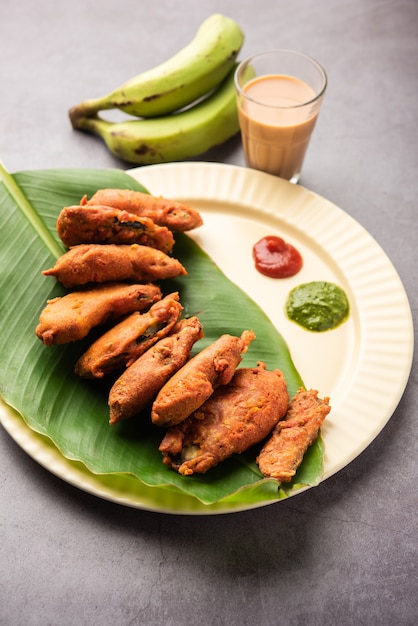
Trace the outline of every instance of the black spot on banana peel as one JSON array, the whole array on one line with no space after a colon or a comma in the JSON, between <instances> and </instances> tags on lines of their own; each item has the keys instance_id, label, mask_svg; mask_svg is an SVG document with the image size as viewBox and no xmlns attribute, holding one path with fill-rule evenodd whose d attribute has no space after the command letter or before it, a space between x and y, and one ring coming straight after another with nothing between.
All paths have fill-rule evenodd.
<instances>
[{"instance_id":1,"label":"black spot on banana peel","mask_svg":"<svg viewBox=\"0 0 418 626\"><path fill-rule=\"evenodd\" d=\"M148 145L144 144L143 144L139 146L135 149L135 153L139 156L146 156L148 153L150 149Z\"/></svg>"}]
</instances>

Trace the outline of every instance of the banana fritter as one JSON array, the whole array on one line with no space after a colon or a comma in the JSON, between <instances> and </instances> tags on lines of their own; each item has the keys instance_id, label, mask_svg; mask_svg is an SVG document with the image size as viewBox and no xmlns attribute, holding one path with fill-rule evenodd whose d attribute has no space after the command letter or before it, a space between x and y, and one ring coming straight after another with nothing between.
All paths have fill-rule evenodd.
<instances>
[{"instance_id":1,"label":"banana fritter","mask_svg":"<svg viewBox=\"0 0 418 626\"><path fill-rule=\"evenodd\" d=\"M95 327L108 322L119 319L135 311L142 311L148 308L154 303L161 299L161 292L158 286L151 284L135 284L129 285L117 283L111 283L87 290L74 292L49 300L40 315L40 319L35 331L37 336L48 346L52 344L64 344L82 339Z\"/></svg>"},{"instance_id":2,"label":"banana fritter","mask_svg":"<svg viewBox=\"0 0 418 626\"><path fill-rule=\"evenodd\" d=\"M73 247L59 258L54 267L43 271L43 275L53 276L67 288L71 288L92 283L99 283L119 281L142 282L152 282L179 276L187 273L180 261L166 254L160 250L143 245L135 244L130 245L102 244L80 244Z\"/></svg>"},{"instance_id":3,"label":"banana fritter","mask_svg":"<svg viewBox=\"0 0 418 626\"><path fill-rule=\"evenodd\" d=\"M191 317L178 322L168 336L159 340L122 373L111 388L108 401L110 412L110 424L114 424L139 413L152 403L158 392L171 376L183 366L187 361L194 343L203 336L202 326L197 317Z\"/></svg>"},{"instance_id":4,"label":"banana fritter","mask_svg":"<svg viewBox=\"0 0 418 626\"><path fill-rule=\"evenodd\" d=\"M161 443L159 449L163 454L163 462L184 475L205 472L233 454L243 452L266 437L287 411L289 399L285 378L281 370L267 371L264 363L258 363L257 368L242 368L237 370L229 384L217 388L212 395L201 407L182 423L169 429Z\"/></svg>"},{"instance_id":5,"label":"banana fritter","mask_svg":"<svg viewBox=\"0 0 418 626\"><path fill-rule=\"evenodd\" d=\"M152 406L151 416L153 423L159 426L170 426L180 423L203 404L218 386L227 384L231 380L236 368L242 359L241 354L246 352L250 343L255 337L254 332L248 330L243 332L240 338L227 334L223 335L196 355L181 368L163 387L158 394Z\"/></svg>"},{"instance_id":6,"label":"banana fritter","mask_svg":"<svg viewBox=\"0 0 418 626\"><path fill-rule=\"evenodd\" d=\"M135 360L157 341L169 333L178 320L183 308L179 301L178 293L172 293L156 303L145 313L134 312L109 330L96 340L79 359L75 366L75 373L86 378L101 378L115 370L130 366Z\"/></svg>"},{"instance_id":7,"label":"banana fritter","mask_svg":"<svg viewBox=\"0 0 418 626\"><path fill-rule=\"evenodd\" d=\"M81 205L104 205L116 208L143 217L148 217L161 226L165 226L173 231L182 232L190 230L202 225L203 221L199 213L193 208L183 203L152 195L138 191L122 189L115 189L110 188L99 190L88 200L85 195L80 202Z\"/></svg>"},{"instance_id":8,"label":"banana fritter","mask_svg":"<svg viewBox=\"0 0 418 626\"><path fill-rule=\"evenodd\" d=\"M271 436L261 450L257 460L260 470L264 476L274 478L281 482L290 482L295 474L297 469L300 464L307 449L317 438L321 425L331 409L329 405L329 398L319 399L317 390L308 390L300 389L291 401L285 418L276 425Z\"/></svg>"},{"instance_id":9,"label":"banana fritter","mask_svg":"<svg viewBox=\"0 0 418 626\"><path fill-rule=\"evenodd\" d=\"M65 245L69 247L84 243L107 244L140 244L159 249L166 253L170 253L174 244L174 237L168 228L156 225L150 218L142 217L114 208L106 206L70 206L63 209L60 213L57 220L57 231L60 238Z\"/></svg>"}]
</instances>

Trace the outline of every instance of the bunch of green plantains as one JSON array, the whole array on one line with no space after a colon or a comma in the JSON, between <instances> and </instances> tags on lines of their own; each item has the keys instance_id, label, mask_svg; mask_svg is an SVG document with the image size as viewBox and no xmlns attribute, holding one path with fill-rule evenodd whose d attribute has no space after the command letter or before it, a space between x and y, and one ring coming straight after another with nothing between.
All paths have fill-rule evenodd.
<instances>
[{"instance_id":1,"label":"bunch of green plantains","mask_svg":"<svg viewBox=\"0 0 418 626\"><path fill-rule=\"evenodd\" d=\"M220 14L214 14L203 22L190 43L167 61L131 79L101 98L89 99L70 109L69 115L73 128L99 135L112 153L122 160L141 165L175 161L194 157L226 141L239 132L238 118L234 82L234 74L237 63L236 59L243 44L244 38L241 28L234 20ZM113 123L99 116L99 111L117 109L135 118Z\"/></svg>"}]
</instances>

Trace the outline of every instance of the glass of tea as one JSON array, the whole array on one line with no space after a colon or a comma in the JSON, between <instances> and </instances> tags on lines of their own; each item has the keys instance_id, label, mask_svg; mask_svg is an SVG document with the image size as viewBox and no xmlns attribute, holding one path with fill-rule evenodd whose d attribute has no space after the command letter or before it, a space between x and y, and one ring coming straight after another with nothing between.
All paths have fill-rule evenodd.
<instances>
[{"instance_id":1,"label":"glass of tea","mask_svg":"<svg viewBox=\"0 0 418 626\"><path fill-rule=\"evenodd\" d=\"M303 161L320 109L327 85L327 76L321 65L311 58L301 53L288 50L271 50L256 54L242 61L237 68L235 75L238 111L244 154L247 166L276 175L295 183L299 181Z\"/></svg>"}]
</instances>

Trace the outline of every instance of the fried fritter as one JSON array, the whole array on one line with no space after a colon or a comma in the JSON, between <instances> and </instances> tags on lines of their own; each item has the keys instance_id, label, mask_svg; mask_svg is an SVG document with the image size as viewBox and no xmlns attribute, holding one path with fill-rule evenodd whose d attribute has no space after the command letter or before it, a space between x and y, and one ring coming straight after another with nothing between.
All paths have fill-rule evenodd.
<instances>
[{"instance_id":1,"label":"fried fritter","mask_svg":"<svg viewBox=\"0 0 418 626\"><path fill-rule=\"evenodd\" d=\"M114 189L109 188L97 191L88 201L85 195L81 201L80 205L105 205L129 212L139 216L149 217L157 224L168 227L172 231L182 232L190 230L202 225L203 221L199 213L194 209L186 204L161 197L157 197L143 192L130 190Z\"/></svg>"},{"instance_id":2,"label":"fried fritter","mask_svg":"<svg viewBox=\"0 0 418 626\"><path fill-rule=\"evenodd\" d=\"M235 453L241 453L265 438L287 411L289 399L285 378L281 370L267 371L264 363L258 363L257 368L242 368L237 370L229 384L217 388L212 395L201 407L182 423L169 429L158 449L163 453L163 462L185 476L195 473L203 473Z\"/></svg>"},{"instance_id":3,"label":"fried fritter","mask_svg":"<svg viewBox=\"0 0 418 626\"><path fill-rule=\"evenodd\" d=\"M67 288L71 288L92 283L99 283L120 281L141 282L152 282L176 277L187 273L181 262L159 250L148 246L135 244L129 245L103 244L80 244L73 247L59 258L53 268L45 270L42 274L48 276L53 276Z\"/></svg>"},{"instance_id":4,"label":"fried fritter","mask_svg":"<svg viewBox=\"0 0 418 626\"><path fill-rule=\"evenodd\" d=\"M74 292L49 300L40 315L40 319L35 332L45 345L58 344L64 344L82 339L88 334L93 327L121 318L135 311L142 311L148 308L154 303L161 299L161 292L158 286L151 284L137 284L129 285L118 283L112 283L86 290Z\"/></svg>"},{"instance_id":5,"label":"fried fritter","mask_svg":"<svg viewBox=\"0 0 418 626\"><path fill-rule=\"evenodd\" d=\"M139 413L152 403L158 392L171 376L183 366L189 358L192 347L203 336L203 332L201 324L197 317L191 317L178 322L168 336L159 340L122 373L112 387L109 394L110 424L114 424Z\"/></svg>"},{"instance_id":6,"label":"fried fritter","mask_svg":"<svg viewBox=\"0 0 418 626\"><path fill-rule=\"evenodd\" d=\"M240 338L226 334L208 346L186 363L163 387L158 394L152 406L151 416L153 423L159 426L171 426L181 422L203 404L218 386L227 384L231 380L236 368L242 359L241 354L246 352L250 343L255 337L254 332L248 330L243 332Z\"/></svg>"},{"instance_id":7,"label":"fried fritter","mask_svg":"<svg viewBox=\"0 0 418 626\"><path fill-rule=\"evenodd\" d=\"M57 220L57 232L63 243L69 247L84 243L107 244L140 244L159 249L166 253L170 253L174 244L174 237L168 228L156 225L150 218L137 216L118 209L106 206L70 206L63 209L60 213Z\"/></svg>"},{"instance_id":8,"label":"fried fritter","mask_svg":"<svg viewBox=\"0 0 418 626\"><path fill-rule=\"evenodd\" d=\"M178 320L183 308L179 302L178 293L172 293L156 303L145 313L134 312L98 338L78 360L75 366L75 373L86 378L101 378L115 370L130 366L136 359L161 338L169 333Z\"/></svg>"},{"instance_id":9,"label":"fried fritter","mask_svg":"<svg viewBox=\"0 0 418 626\"><path fill-rule=\"evenodd\" d=\"M291 401L285 418L276 425L271 436L261 450L257 460L260 470L264 476L274 478L281 482L287 483L291 481L299 466L307 449L317 438L321 425L331 409L329 405L329 398L319 399L317 390L308 390L300 389Z\"/></svg>"}]
</instances>

